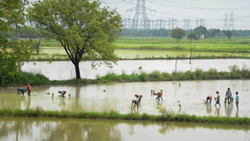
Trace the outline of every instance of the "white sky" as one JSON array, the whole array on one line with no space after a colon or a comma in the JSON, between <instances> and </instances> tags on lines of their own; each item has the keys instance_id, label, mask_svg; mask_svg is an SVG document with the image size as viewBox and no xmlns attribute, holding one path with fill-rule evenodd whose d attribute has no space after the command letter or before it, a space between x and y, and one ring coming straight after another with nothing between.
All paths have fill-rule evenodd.
<instances>
[{"instance_id":1,"label":"white sky","mask_svg":"<svg viewBox=\"0 0 250 141\"><path fill-rule=\"evenodd\" d=\"M153 10L147 10L148 19L153 20L160 20L177 19L178 23L177 25L182 28L184 24L183 19L189 19L191 20L190 24L192 28L196 27L196 20L201 18L205 20L205 26L208 28L218 28L223 29L224 25L225 13L228 17L228 24L229 24L231 12L233 12L234 24L235 29L246 29L250 30L250 0L146 0L145 4L147 8L151 9ZM100 0L103 4L103 6L108 6L112 9L117 8L117 11L125 18L129 18L133 19L136 10L132 11L127 11L128 9L135 8L137 0ZM37 0L29 0L32 2Z\"/></svg>"}]
</instances>

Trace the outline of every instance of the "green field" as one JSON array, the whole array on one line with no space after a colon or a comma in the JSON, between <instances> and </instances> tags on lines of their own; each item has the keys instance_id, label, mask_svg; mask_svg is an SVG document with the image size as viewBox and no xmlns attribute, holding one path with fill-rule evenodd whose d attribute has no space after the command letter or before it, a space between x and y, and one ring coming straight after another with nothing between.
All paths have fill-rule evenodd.
<instances>
[{"instance_id":1,"label":"green field","mask_svg":"<svg viewBox=\"0 0 250 141\"><path fill-rule=\"evenodd\" d=\"M190 47L189 40L185 39L182 39L181 42L176 42L176 40L172 38L122 38L115 43L116 44L118 49L129 49L158 50L164 50L183 51L189 51ZM208 39L204 39L196 40L192 41L192 49L193 51L204 52L234 52L249 53L250 51L250 38L234 38L230 41L226 38L212 38Z\"/></svg>"},{"instance_id":2,"label":"green field","mask_svg":"<svg viewBox=\"0 0 250 141\"><path fill-rule=\"evenodd\" d=\"M114 53L121 59L158 59L189 58L190 54L190 41L185 38L180 41L182 42L176 42L176 40L172 38L121 38L115 42L117 49ZM234 38L230 41L226 38L211 38L209 39L204 39L196 40L192 41L192 57L197 59L218 58L249 58L250 54L250 38ZM31 60L68 60L67 54L64 49L59 42L55 41L49 41L41 40L40 55L32 55Z\"/></svg>"}]
</instances>

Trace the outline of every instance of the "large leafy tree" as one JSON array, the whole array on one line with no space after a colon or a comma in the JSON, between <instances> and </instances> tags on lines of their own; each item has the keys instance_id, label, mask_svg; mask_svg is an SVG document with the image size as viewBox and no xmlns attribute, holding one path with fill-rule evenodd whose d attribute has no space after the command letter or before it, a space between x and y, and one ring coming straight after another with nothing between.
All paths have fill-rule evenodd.
<instances>
[{"instance_id":1,"label":"large leafy tree","mask_svg":"<svg viewBox=\"0 0 250 141\"><path fill-rule=\"evenodd\" d=\"M102 58L107 65L109 60L114 62L118 59L114 54L115 47L113 43L121 35L122 27L122 23L120 15L118 14L116 10L109 10L109 7L105 7L101 8L100 5L101 3L97 1L81 0L46 0L40 1L40 0L32 4L33 5L28 10L30 20L36 22L38 26L45 29L48 38L53 38L60 42L62 46L65 50L68 56L74 65L76 73L76 78L79 79L81 78L79 67L79 62L83 59L83 55L85 54L91 57L95 57Z\"/></svg>"},{"instance_id":2,"label":"large leafy tree","mask_svg":"<svg viewBox=\"0 0 250 141\"><path fill-rule=\"evenodd\" d=\"M31 51L28 41L18 41L18 34L16 34L16 40L14 41L9 40L10 34L11 33L13 33L15 28L18 29L22 24L23 26L25 21L24 17L25 13L24 12L24 7L27 3L27 0L1 0L0 3L0 61L0 85L4 85L9 83L13 83L19 75L18 70L20 62L29 58Z\"/></svg>"},{"instance_id":3,"label":"large leafy tree","mask_svg":"<svg viewBox=\"0 0 250 141\"><path fill-rule=\"evenodd\" d=\"M208 33L206 32L208 32L206 27L200 26L198 28L197 26L194 30L195 34L199 37L203 36L202 35L206 36Z\"/></svg>"},{"instance_id":4,"label":"large leafy tree","mask_svg":"<svg viewBox=\"0 0 250 141\"><path fill-rule=\"evenodd\" d=\"M182 29L177 27L178 28L174 28L172 31L171 37L177 39L177 42L180 42L180 38L181 40L185 35L185 31Z\"/></svg>"}]
</instances>

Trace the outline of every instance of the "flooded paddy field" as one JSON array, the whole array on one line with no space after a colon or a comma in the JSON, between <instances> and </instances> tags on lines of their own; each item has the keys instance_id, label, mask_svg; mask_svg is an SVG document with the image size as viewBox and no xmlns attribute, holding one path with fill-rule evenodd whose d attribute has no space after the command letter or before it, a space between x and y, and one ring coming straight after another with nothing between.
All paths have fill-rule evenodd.
<instances>
[{"instance_id":1,"label":"flooded paddy field","mask_svg":"<svg viewBox=\"0 0 250 141\"><path fill-rule=\"evenodd\" d=\"M122 83L103 84L75 85L51 86L36 86L32 87L32 95L29 99L26 92L24 96L16 95L16 88L10 87L1 89L0 96L0 108L23 109L35 108L39 107L45 110L51 110L88 111L105 112L116 111L120 113L135 113L161 114L160 109L166 108L167 112L204 116L217 116L240 117L250 117L250 105L249 101L250 97L249 92L250 80L211 80L207 81L189 81L155 82ZM234 99L235 97L235 92L238 91L240 96L239 110L236 109L235 102L229 105L224 103L224 99L226 91L230 86ZM203 101L209 95L216 96L215 91L219 91L221 96L221 106L214 107L215 102L213 98L212 105L205 105ZM143 96L139 109L131 109L131 102L135 94L142 94ZM156 101L155 96L150 94L152 89L156 91L163 90L163 101ZM62 98L58 96L58 90L67 90L66 98ZM52 97L52 93L54 93L54 97ZM70 98L68 94L71 94Z\"/></svg>"},{"instance_id":2,"label":"flooded paddy field","mask_svg":"<svg viewBox=\"0 0 250 141\"><path fill-rule=\"evenodd\" d=\"M143 58L158 57L189 57L190 55L190 51L173 51L165 50L167 51L159 50L133 50L125 49L127 50L116 49L114 53L119 57L123 59ZM250 56L250 53L239 53L221 52L192 52L192 55L195 56L236 56L246 56L246 57ZM41 47L40 49L40 53L44 54L53 55L67 55L63 47Z\"/></svg>"},{"instance_id":3,"label":"flooded paddy field","mask_svg":"<svg viewBox=\"0 0 250 141\"><path fill-rule=\"evenodd\" d=\"M150 141L154 140L161 141L165 140L178 141L189 140L198 141L227 140L250 141L250 136L249 127L243 126L237 126L209 124L184 123L172 122L158 122L140 121L100 120L79 119L75 119L37 118L13 117L0 117L0 141L9 141L13 140L20 141L60 141L64 140L71 141L78 141L82 140L91 141L139 141L137 140Z\"/></svg>"},{"instance_id":4,"label":"flooded paddy field","mask_svg":"<svg viewBox=\"0 0 250 141\"><path fill-rule=\"evenodd\" d=\"M125 74L139 73L142 71L147 73L151 73L156 70L162 72L166 72L170 73L174 72L176 67L176 71L183 72L190 70L190 71L194 71L198 68L202 69L202 70L206 71L212 68L216 68L218 72L219 71L225 71L230 72L229 66L236 65L242 68L243 64L250 68L250 60L246 59L209 59L205 60L192 60L192 64L189 64L189 60L178 60L175 68L176 60L136 60L118 61L116 66L114 64L112 68L106 67L106 65L102 65L93 70L91 65L92 61L82 62L80 63L80 67L81 77L84 78L94 79L98 76L102 76L108 73L113 73L120 74L124 72ZM71 79L75 78L75 68L71 61L55 61L50 63L49 61L42 61L32 62L32 61L28 63L24 63L21 69L25 72L40 73L46 76L51 80L64 80Z\"/></svg>"}]
</instances>

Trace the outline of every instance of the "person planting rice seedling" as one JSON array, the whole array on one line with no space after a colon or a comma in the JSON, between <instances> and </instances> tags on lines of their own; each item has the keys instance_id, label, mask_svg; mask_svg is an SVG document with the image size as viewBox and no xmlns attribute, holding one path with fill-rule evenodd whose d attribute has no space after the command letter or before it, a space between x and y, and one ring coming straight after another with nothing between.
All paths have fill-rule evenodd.
<instances>
[{"instance_id":1,"label":"person planting rice seedling","mask_svg":"<svg viewBox=\"0 0 250 141\"><path fill-rule=\"evenodd\" d=\"M156 99L156 100L160 100L160 97L162 101L164 99L162 97L163 93L162 92L158 92L153 94L157 96Z\"/></svg>"},{"instance_id":2,"label":"person planting rice seedling","mask_svg":"<svg viewBox=\"0 0 250 141\"><path fill-rule=\"evenodd\" d=\"M26 88L17 88L17 95L20 94L24 95L25 89Z\"/></svg>"},{"instance_id":3,"label":"person planting rice seedling","mask_svg":"<svg viewBox=\"0 0 250 141\"><path fill-rule=\"evenodd\" d=\"M31 96L31 87L29 83L26 83L27 87L27 89L26 89L28 92L28 96Z\"/></svg>"},{"instance_id":4,"label":"person planting rice seedling","mask_svg":"<svg viewBox=\"0 0 250 141\"><path fill-rule=\"evenodd\" d=\"M131 109L136 107L136 105L138 109L139 107L139 105L143 96L141 95L139 95L135 94L136 99L134 100L132 100Z\"/></svg>"},{"instance_id":5,"label":"person planting rice seedling","mask_svg":"<svg viewBox=\"0 0 250 141\"><path fill-rule=\"evenodd\" d=\"M217 97L214 97L216 102L215 105L215 107L218 103L221 108L220 101L220 96L219 91L216 91Z\"/></svg>"},{"instance_id":6,"label":"person planting rice seedling","mask_svg":"<svg viewBox=\"0 0 250 141\"><path fill-rule=\"evenodd\" d=\"M64 90L60 91L57 92L61 94L59 95L64 98L66 93L66 91Z\"/></svg>"},{"instance_id":7,"label":"person planting rice seedling","mask_svg":"<svg viewBox=\"0 0 250 141\"><path fill-rule=\"evenodd\" d=\"M231 105L232 96L232 94L229 87L228 90L226 92L225 99L227 99L229 105L230 103ZM225 100L225 102L226 102L226 101Z\"/></svg>"},{"instance_id":8,"label":"person planting rice seedling","mask_svg":"<svg viewBox=\"0 0 250 141\"><path fill-rule=\"evenodd\" d=\"M208 95L206 99L205 105L206 104L209 102L211 105L212 97L211 95Z\"/></svg>"}]
</instances>

